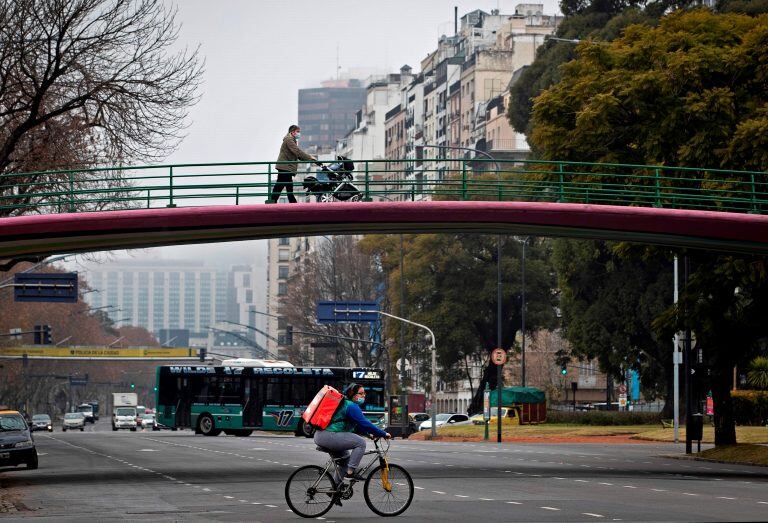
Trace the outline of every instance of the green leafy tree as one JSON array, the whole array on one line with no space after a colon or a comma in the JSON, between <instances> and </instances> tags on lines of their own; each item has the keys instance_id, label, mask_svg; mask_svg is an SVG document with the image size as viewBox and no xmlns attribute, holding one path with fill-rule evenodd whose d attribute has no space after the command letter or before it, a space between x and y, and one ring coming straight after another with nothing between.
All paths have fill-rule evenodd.
<instances>
[{"instance_id":1,"label":"green leafy tree","mask_svg":"<svg viewBox=\"0 0 768 523\"><path fill-rule=\"evenodd\" d=\"M654 251L640 248L628 248L626 244L596 241L581 241L560 239L553 242L553 264L557 272L561 291L560 301L564 332L571 345L572 354L580 358L597 358L603 371L615 377L621 376L621 370L635 369L639 372L644 390L649 396L666 395L668 416L671 416L672 403L671 399L673 368L671 358L671 342L660 338L651 326L652 321L672 303L672 261Z\"/></svg>"},{"instance_id":2,"label":"green leafy tree","mask_svg":"<svg viewBox=\"0 0 768 523\"><path fill-rule=\"evenodd\" d=\"M705 9L674 13L661 19L659 26L633 25L613 42L584 42L578 47L579 57L562 67L562 80L541 94L534 102L533 131L529 139L540 157L550 159L765 170L768 165L768 105L765 44L768 37L768 16L718 15ZM716 405L715 440L717 445L736 443L730 396L730 369L737 364L746 364L766 330L763 319L767 295L764 258L739 258L711 253L696 253L692 258L692 273L678 307L659 316L654 324L661 337L669 339L676 329L691 327L710 369L710 383ZM706 171L695 171L699 179L674 182L690 188L715 188L714 176Z\"/></svg>"},{"instance_id":3,"label":"green leafy tree","mask_svg":"<svg viewBox=\"0 0 768 523\"><path fill-rule=\"evenodd\" d=\"M529 126L533 105L533 99L546 89L561 80L560 66L576 58L576 47L573 43L551 40L543 45L538 51L535 61L524 70L520 77L510 88L511 99L507 115L512 126L520 132L530 132ZM610 41L620 36L624 28L632 24L644 23L652 25L656 23L658 17L635 8L628 8L625 4L623 12L593 10L579 12L565 18L556 31L556 37L566 39L593 39L601 41Z\"/></svg>"},{"instance_id":4,"label":"green leafy tree","mask_svg":"<svg viewBox=\"0 0 768 523\"><path fill-rule=\"evenodd\" d=\"M461 368L467 358L488 361L488 353L497 346L497 288L496 281L497 259L496 236L443 234L407 236L404 249L404 276L407 289L406 312L408 318L428 326L435 332L439 360L443 378L449 381L461 377ZM554 276L548 261L549 247L545 241L529 239L526 256L526 330L530 332L543 327L551 327L555 324L554 303ZM521 243L510 237L504 237L502 255L502 346L510 350L521 325ZM388 299L393 311L400 311L399 243L394 236L369 236L362 241L364 248L378 255L388 279ZM493 389L496 384L496 367L489 363L485 368L473 401L472 411L480 410L483 384L487 381ZM422 332L408 329L408 338L412 347L426 348ZM400 325L388 322L388 339L398 339Z\"/></svg>"}]
</instances>

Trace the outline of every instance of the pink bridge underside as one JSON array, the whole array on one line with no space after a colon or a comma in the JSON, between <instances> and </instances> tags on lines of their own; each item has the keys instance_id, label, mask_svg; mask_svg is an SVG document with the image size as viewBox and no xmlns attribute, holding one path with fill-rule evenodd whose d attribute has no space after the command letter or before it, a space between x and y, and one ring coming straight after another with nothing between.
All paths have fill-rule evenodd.
<instances>
[{"instance_id":1,"label":"pink bridge underside","mask_svg":"<svg viewBox=\"0 0 768 523\"><path fill-rule=\"evenodd\" d=\"M507 202L431 202L304 203L294 204L188 207L25 216L0 219L0 258L72 252L107 250L193 243L242 240L286 236L325 234L459 232L552 236L619 240L666 245L763 254L768 252L768 216L738 213L557 203Z\"/></svg>"}]
</instances>

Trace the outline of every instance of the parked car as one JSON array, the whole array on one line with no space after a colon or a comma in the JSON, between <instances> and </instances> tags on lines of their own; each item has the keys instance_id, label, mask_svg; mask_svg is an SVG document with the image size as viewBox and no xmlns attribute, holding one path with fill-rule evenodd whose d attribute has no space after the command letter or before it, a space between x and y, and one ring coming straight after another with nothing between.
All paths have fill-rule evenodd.
<instances>
[{"instance_id":1,"label":"parked car","mask_svg":"<svg viewBox=\"0 0 768 523\"><path fill-rule=\"evenodd\" d=\"M468 416L463 414L458 414L442 413L436 415L435 422L436 429L437 428L448 425L452 426L457 425L466 425L471 423ZM419 430L427 430L432 428L432 419L420 423Z\"/></svg>"},{"instance_id":2,"label":"parked car","mask_svg":"<svg viewBox=\"0 0 768 523\"><path fill-rule=\"evenodd\" d=\"M418 412L413 413L409 413L409 425L410 433L414 433L418 431L421 423L430 419L430 415L428 413Z\"/></svg>"},{"instance_id":3,"label":"parked car","mask_svg":"<svg viewBox=\"0 0 768 523\"><path fill-rule=\"evenodd\" d=\"M18 411L8 410L0 410L0 467L9 466L17 466L23 463L30 469L38 469L38 456L30 428L23 416Z\"/></svg>"},{"instance_id":4,"label":"parked car","mask_svg":"<svg viewBox=\"0 0 768 523\"><path fill-rule=\"evenodd\" d=\"M517 417L517 409L506 407L502 407L502 419L504 424L510 423L519 424L519 421ZM474 425L484 425L485 421L483 412L482 412L471 417L470 420ZM491 415L489 423L494 424L497 422L497 407L491 407Z\"/></svg>"},{"instance_id":5,"label":"parked car","mask_svg":"<svg viewBox=\"0 0 768 523\"><path fill-rule=\"evenodd\" d=\"M84 431L85 424L86 420L86 416L81 412L73 412L71 413L66 413L63 420L62 430L65 432L69 429L79 429L80 431Z\"/></svg>"},{"instance_id":6,"label":"parked car","mask_svg":"<svg viewBox=\"0 0 768 523\"><path fill-rule=\"evenodd\" d=\"M49 432L53 432L52 420L48 414L37 414L32 416L32 422L30 426L32 431L42 430L46 430Z\"/></svg>"}]
</instances>

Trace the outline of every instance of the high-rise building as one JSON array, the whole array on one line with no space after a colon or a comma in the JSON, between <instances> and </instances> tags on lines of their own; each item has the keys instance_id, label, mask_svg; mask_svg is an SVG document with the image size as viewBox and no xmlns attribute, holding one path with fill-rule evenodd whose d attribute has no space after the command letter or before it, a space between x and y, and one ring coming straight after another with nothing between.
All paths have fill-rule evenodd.
<instances>
[{"instance_id":1,"label":"high-rise building","mask_svg":"<svg viewBox=\"0 0 768 523\"><path fill-rule=\"evenodd\" d=\"M102 307L118 327L129 325L140 326L158 335L161 329L187 329L192 337L206 336L208 327L226 321L249 324L249 309L266 310L265 268L238 266L231 270L206 266L201 262L173 260L121 260L115 262L93 266L86 271L85 277L90 287L98 291L86 294L85 298L92 308Z\"/></svg>"},{"instance_id":2,"label":"high-rise building","mask_svg":"<svg viewBox=\"0 0 768 523\"><path fill-rule=\"evenodd\" d=\"M351 79L323 82L321 87L317 88L300 89L298 95L298 124L301 128L300 146L304 149L311 149L319 153L334 151L338 141L348 134L356 125L356 113L365 105L366 97L366 90L360 80Z\"/></svg>"}]
</instances>

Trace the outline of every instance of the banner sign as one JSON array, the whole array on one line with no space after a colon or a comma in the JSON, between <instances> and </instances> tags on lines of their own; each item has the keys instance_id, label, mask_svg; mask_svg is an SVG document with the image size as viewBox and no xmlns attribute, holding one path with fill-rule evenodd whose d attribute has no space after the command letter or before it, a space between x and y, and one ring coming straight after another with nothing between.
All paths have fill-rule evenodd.
<instances>
[{"instance_id":1,"label":"banner sign","mask_svg":"<svg viewBox=\"0 0 768 523\"><path fill-rule=\"evenodd\" d=\"M128 359L135 358L139 359L144 358L186 358L198 356L198 350L190 348L176 348L154 347L129 348L95 347L65 347L43 346L18 346L16 347L0 347L0 357L21 357L25 355L30 358L40 357L51 358L122 358Z\"/></svg>"}]
</instances>

